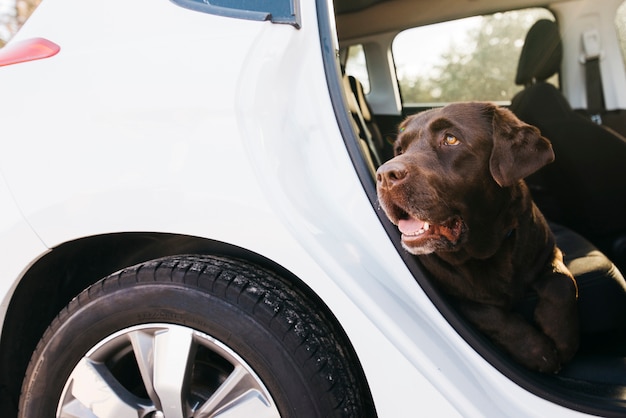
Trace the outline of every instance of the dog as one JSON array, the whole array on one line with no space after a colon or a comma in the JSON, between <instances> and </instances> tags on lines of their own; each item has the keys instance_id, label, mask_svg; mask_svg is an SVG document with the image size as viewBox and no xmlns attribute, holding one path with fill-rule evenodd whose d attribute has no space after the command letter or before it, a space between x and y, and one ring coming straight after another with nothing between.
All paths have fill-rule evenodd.
<instances>
[{"instance_id":1,"label":"dog","mask_svg":"<svg viewBox=\"0 0 626 418\"><path fill-rule=\"evenodd\" d=\"M376 174L376 184L379 203L389 220L399 228L403 248L417 256L437 287L450 298L453 304L466 319L518 362L530 369L545 373L557 373L577 352L579 340L576 281L563 262L563 256L545 219L535 204L523 179L554 160L552 146L536 127L523 123L507 109L488 102L462 102L408 116L401 124L394 145L394 157L379 167ZM537 302L531 318L526 318L515 310L530 292L536 294Z\"/></svg>"}]
</instances>

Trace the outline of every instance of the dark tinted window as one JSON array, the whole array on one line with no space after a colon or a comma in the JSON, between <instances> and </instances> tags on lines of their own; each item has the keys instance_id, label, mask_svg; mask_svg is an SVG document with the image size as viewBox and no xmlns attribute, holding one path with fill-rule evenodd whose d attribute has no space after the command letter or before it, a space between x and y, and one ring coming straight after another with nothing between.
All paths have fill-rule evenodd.
<instances>
[{"instance_id":1,"label":"dark tinted window","mask_svg":"<svg viewBox=\"0 0 626 418\"><path fill-rule=\"evenodd\" d=\"M297 7L298 0L173 0L173 2L187 8L198 11L224 16L255 20L270 20L275 23L287 23L299 27L299 19Z\"/></svg>"}]
</instances>

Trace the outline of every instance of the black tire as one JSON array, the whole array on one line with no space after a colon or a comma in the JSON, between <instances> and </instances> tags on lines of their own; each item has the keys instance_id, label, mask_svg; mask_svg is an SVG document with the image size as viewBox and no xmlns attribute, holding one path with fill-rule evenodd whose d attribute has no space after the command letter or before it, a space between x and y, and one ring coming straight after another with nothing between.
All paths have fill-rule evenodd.
<instances>
[{"instance_id":1,"label":"black tire","mask_svg":"<svg viewBox=\"0 0 626 418\"><path fill-rule=\"evenodd\" d=\"M320 305L283 279L264 269L236 260L207 256L177 256L146 262L109 276L84 291L63 310L47 330L31 359L22 388L19 418L38 418L61 416L57 409L63 405L66 411L92 411L78 399L94 404L96 395L90 388L104 382L104 392L115 407L125 404L141 417L212 416L198 411L211 395L228 386L226 392L232 402L222 401L221 409L233 405L241 407L239 416L277 416L277 410L282 417L369 417L375 414L370 394L357 359L343 332L323 312ZM172 394L161 388L170 381L177 371L185 375L178 384L182 397L182 407L163 400ZM236 387L225 382L236 366L243 371L244 382ZM242 408L244 393L254 393L256 401L243 406L257 405L260 411ZM92 415L82 412L70 416L105 416L116 408L106 406L103 411ZM161 355L166 349L177 350L180 345L180 350L169 356ZM83 398L78 387L88 393ZM170 408L179 413L170 416Z\"/></svg>"}]
</instances>

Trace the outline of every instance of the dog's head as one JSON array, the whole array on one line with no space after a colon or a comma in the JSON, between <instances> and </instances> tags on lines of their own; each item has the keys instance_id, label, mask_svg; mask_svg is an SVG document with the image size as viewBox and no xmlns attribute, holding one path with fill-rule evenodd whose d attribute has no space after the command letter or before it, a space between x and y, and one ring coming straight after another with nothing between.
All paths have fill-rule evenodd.
<instances>
[{"instance_id":1,"label":"dog's head","mask_svg":"<svg viewBox=\"0 0 626 418\"><path fill-rule=\"evenodd\" d=\"M412 254L425 254L443 251L455 251L463 248L469 253L480 257L494 250L506 232L502 212L509 211L514 199L519 199L515 192L519 189L521 180L553 160L554 156L550 142L541 136L538 129L522 122L509 111L490 103L469 102L451 104L442 108L430 110L408 117L400 126L400 131L395 144L395 157L381 166L377 172L377 190L380 204L390 220L400 228L403 246Z\"/></svg>"}]
</instances>

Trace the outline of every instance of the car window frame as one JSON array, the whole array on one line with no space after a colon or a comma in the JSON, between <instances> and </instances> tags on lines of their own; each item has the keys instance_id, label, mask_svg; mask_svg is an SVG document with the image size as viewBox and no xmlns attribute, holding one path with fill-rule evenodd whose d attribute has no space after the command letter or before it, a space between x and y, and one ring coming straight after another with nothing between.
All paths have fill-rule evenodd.
<instances>
[{"instance_id":1,"label":"car window frame","mask_svg":"<svg viewBox=\"0 0 626 418\"><path fill-rule=\"evenodd\" d=\"M262 21L268 21L279 24L288 24L293 26L298 29L301 27L299 0L266 0L263 5L267 8L253 8L252 5L256 0L243 0L224 2L222 3L223 0L170 0L175 4L184 8L199 12L225 17L235 18L247 20ZM283 12L286 5L289 9L289 13ZM212 1L220 4L213 4L209 2Z\"/></svg>"}]
</instances>

